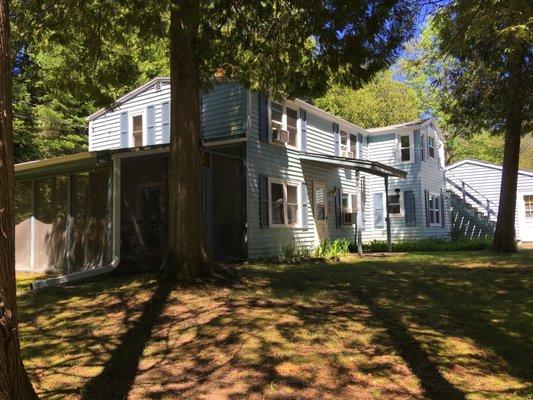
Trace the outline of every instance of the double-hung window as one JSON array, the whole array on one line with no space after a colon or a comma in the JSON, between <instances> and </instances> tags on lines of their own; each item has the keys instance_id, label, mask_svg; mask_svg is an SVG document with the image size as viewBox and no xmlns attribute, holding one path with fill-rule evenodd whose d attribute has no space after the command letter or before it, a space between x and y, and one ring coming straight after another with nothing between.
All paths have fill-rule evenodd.
<instances>
[{"instance_id":1,"label":"double-hung window","mask_svg":"<svg viewBox=\"0 0 533 400\"><path fill-rule=\"evenodd\" d=\"M435 137L430 135L429 137L428 135L428 156L431 158L435 158Z\"/></svg>"},{"instance_id":2,"label":"double-hung window","mask_svg":"<svg viewBox=\"0 0 533 400\"><path fill-rule=\"evenodd\" d=\"M440 226L441 222L441 199L439 195L431 194L429 196L429 204L428 202L429 211L430 225L433 226Z\"/></svg>"},{"instance_id":3,"label":"double-hung window","mask_svg":"<svg viewBox=\"0 0 533 400\"><path fill-rule=\"evenodd\" d=\"M271 179L269 182L269 203L271 220L270 223L271 226L294 226L298 224L299 220L299 185L287 182Z\"/></svg>"},{"instance_id":4,"label":"double-hung window","mask_svg":"<svg viewBox=\"0 0 533 400\"><path fill-rule=\"evenodd\" d=\"M411 134L407 133L408 134L398 134L398 160L401 162L414 162L413 142L413 138Z\"/></svg>"},{"instance_id":5,"label":"double-hung window","mask_svg":"<svg viewBox=\"0 0 533 400\"><path fill-rule=\"evenodd\" d=\"M341 156L347 158L357 158L357 135L349 133L341 129L340 136L340 144Z\"/></svg>"},{"instance_id":6,"label":"double-hung window","mask_svg":"<svg viewBox=\"0 0 533 400\"><path fill-rule=\"evenodd\" d=\"M523 197L525 209L525 217L529 219L532 218L533 218L533 195L524 195Z\"/></svg>"},{"instance_id":7,"label":"double-hung window","mask_svg":"<svg viewBox=\"0 0 533 400\"><path fill-rule=\"evenodd\" d=\"M142 115L137 115L132 117L132 129L133 147L139 147L143 146L143 115L141 114Z\"/></svg>"},{"instance_id":8,"label":"double-hung window","mask_svg":"<svg viewBox=\"0 0 533 400\"><path fill-rule=\"evenodd\" d=\"M294 147L298 147L298 112L296 109L281 103L271 101L270 104L271 115L270 113L271 137L271 141L275 143L285 144Z\"/></svg>"},{"instance_id":9,"label":"double-hung window","mask_svg":"<svg viewBox=\"0 0 533 400\"><path fill-rule=\"evenodd\" d=\"M356 223L357 203L357 194L345 193L343 192L341 197L342 215L342 221L343 225L348 226L352 225Z\"/></svg>"}]
</instances>

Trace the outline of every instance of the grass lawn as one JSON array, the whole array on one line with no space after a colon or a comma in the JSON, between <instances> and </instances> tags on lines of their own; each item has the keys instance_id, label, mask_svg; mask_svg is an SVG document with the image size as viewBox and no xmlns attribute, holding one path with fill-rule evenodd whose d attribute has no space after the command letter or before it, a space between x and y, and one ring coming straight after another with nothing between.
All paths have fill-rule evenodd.
<instances>
[{"instance_id":1,"label":"grass lawn","mask_svg":"<svg viewBox=\"0 0 533 400\"><path fill-rule=\"evenodd\" d=\"M172 288L157 285L153 275L122 276L102 281L19 294L20 326L24 360L35 386L42 398L133 399L533 399L533 250L523 250L519 255L503 256L484 252L398 255L383 257L350 257L337 264L304 264L291 266L260 264L238 266L240 281L230 286L193 286Z\"/></svg>"}]
</instances>

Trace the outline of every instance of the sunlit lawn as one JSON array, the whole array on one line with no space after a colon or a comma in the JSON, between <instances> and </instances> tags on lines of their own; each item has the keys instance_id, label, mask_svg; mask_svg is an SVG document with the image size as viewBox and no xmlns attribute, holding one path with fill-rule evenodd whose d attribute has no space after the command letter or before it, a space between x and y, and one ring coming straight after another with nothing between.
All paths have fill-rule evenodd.
<instances>
[{"instance_id":1,"label":"sunlit lawn","mask_svg":"<svg viewBox=\"0 0 533 400\"><path fill-rule=\"evenodd\" d=\"M35 387L43 398L138 399L532 399L533 357L533 251L524 249L520 255L498 256L486 252L400 255L392 257L351 257L338 264L307 264L284 266L268 264L238 266L241 279L229 286L205 286L169 288L157 285L153 275L139 275L21 294L19 298L23 355Z\"/></svg>"}]
</instances>

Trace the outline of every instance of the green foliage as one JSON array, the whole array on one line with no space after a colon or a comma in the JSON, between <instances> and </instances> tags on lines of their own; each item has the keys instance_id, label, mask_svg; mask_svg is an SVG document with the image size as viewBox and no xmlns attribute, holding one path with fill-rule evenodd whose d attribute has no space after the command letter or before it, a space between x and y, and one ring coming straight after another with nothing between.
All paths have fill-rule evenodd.
<instances>
[{"instance_id":1,"label":"green foliage","mask_svg":"<svg viewBox=\"0 0 533 400\"><path fill-rule=\"evenodd\" d=\"M315 104L319 107L364 128L368 128L391 125L413 120L419 118L423 109L419 94L413 89L404 83L394 80L391 71L385 71L380 73L369 83L357 90L336 85L329 89L323 97L316 99Z\"/></svg>"},{"instance_id":2,"label":"green foliage","mask_svg":"<svg viewBox=\"0 0 533 400\"><path fill-rule=\"evenodd\" d=\"M440 251L465 251L486 250L490 248L491 244L491 239L473 239L452 241L445 239L438 239L424 239L416 241L404 241L394 242L392 245L393 252L412 252L421 251L425 252ZM363 244L363 252L387 252L387 242L375 240L369 243Z\"/></svg>"},{"instance_id":3,"label":"green foliage","mask_svg":"<svg viewBox=\"0 0 533 400\"><path fill-rule=\"evenodd\" d=\"M350 241L344 237L340 239L330 240L326 240L319 245L314 251L314 256L317 257L327 259L338 258L349 253Z\"/></svg>"},{"instance_id":4,"label":"green foliage","mask_svg":"<svg viewBox=\"0 0 533 400\"><path fill-rule=\"evenodd\" d=\"M289 244L282 246L282 251L281 260L284 262L293 263L297 263L308 260L311 258L312 253L311 249L305 246L298 246L292 240Z\"/></svg>"}]
</instances>

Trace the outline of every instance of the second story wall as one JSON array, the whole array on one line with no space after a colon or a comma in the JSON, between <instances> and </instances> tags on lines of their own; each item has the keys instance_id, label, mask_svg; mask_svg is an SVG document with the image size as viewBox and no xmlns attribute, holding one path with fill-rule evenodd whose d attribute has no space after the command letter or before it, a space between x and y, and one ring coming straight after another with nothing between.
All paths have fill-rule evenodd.
<instances>
[{"instance_id":1,"label":"second story wall","mask_svg":"<svg viewBox=\"0 0 533 400\"><path fill-rule=\"evenodd\" d=\"M89 117L89 151L149 146L170 143L170 83L168 78L157 78L118 99L114 106L96 113ZM248 111L250 99L249 93L244 86L233 83L221 83L215 85L207 91L201 95L201 127L204 140L220 140L244 136L249 125L248 116Z\"/></svg>"}]
</instances>

